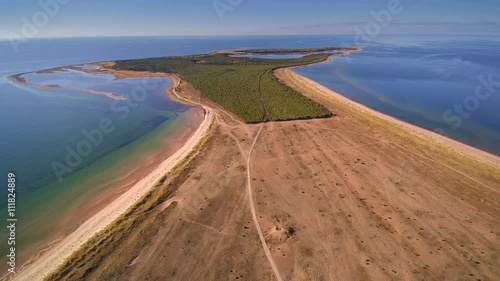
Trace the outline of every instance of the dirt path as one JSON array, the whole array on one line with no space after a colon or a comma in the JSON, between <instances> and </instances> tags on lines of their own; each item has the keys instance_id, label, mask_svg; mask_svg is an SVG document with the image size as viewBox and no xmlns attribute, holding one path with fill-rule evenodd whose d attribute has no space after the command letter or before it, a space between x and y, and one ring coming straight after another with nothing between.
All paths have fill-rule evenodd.
<instances>
[{"instance_id":1,"label":"dirt path","mask_svg":"<svg viewBox=\"0 0 500 281\"><path fill-rule=\"evenodd\" d=\"M238 139L228 128L228 130L237 143L239 149L246 161L246 171L247 177L246 184L247 194L249 202L249 206L256 231L257 230L261 244L267 259L275 276L278 281L282 281L282 279L277 266L274 260L271 252L267 243L261 227L259 222L257 216L255 205L253 198L252 185L252 171L251 167L252 153L261 133L264 126L267 115L267 112L264 103L263 98L262 87L261 89L262 76L267 72L265 72L260 75L259 80L259 89L260 101L262 105L263 110L263 114L262 118L263 122L259 126L259 128L253 140L252 144L247 153L243 150L239 140Z\"/></svg>"},{"instance_id":2,"label":"dirt path","mask_svg":"<svg viewBox=\"0 0 500 281\"><path fill-rule=\"evenodd\" d=\"M262 86L262 76L267 72L265 72L260 75L259 80L259 88L260 100L262 104L263 112L263 118L262 116L263 123L259 127L259 129L253 141L247 156L247 191L249 202L250 209L252 216L254 224L259 235L259 238L263 249L273 271L275 276L278 281L282 281L282 279L278 269L266 241L259 222L257 217L252 191L252 178L251 161L252 153L266 121L267 113L263 99Z\"/></svg>"},{"instance_id":3,"label":"dirt path","mask_svg":"<svg viewBox=\"0 0 500 281\"><path fill-rule=\"evenodd\" d=\"M260 239L262 247L269 262L272 269L277 280L282 281L279 271L273 258L266 241L257 217L252 191L252 186L251 181L252 183L251 168L251 158L255 145L264 126L264 122L260 126L256 136L255 137L247 157L247 191L249 202L250 209L254 223Z\"/></svg>"}]
</instances>

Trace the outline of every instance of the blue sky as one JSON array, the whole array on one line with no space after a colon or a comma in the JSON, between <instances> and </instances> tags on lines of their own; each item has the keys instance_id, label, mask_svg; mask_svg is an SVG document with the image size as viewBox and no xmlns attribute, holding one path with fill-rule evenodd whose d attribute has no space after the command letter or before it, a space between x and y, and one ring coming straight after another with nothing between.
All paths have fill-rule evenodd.
<instances>
[{"instance_id":1,"label":"blue sky","mask_svg":"<svg viewBox=\"0 0 500 281\"><path fill-rule=\"evenodd\" d=\"M42 0L38 1L26 0L0 0L0 39L18 35L26 37L110 36L143 35L221 35L296 34L353 34L369 25L377 22L376 14L390 15L389 23L384 16L379 24L382 33L427 34L437 33L466 34L500 34L500 1L496 0L319 0L312 1L300 0L127 0ZM47 3L49 9L43 7L40 3ZM398 8L389 9L391 4Z\"/></svg>"}]
</instances>

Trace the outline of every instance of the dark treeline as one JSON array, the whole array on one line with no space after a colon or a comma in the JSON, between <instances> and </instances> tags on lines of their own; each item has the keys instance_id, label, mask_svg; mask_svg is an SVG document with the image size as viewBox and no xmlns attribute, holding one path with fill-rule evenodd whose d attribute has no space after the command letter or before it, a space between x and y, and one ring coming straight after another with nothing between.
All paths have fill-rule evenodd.
<instances>
[{"instance_id":1,"label":"dark treeline","mask_svg":"<svg viewBox=\"0 0 500 281\"><path fill-rule=\"evenodd\" d=\"M127 60L116 61L114 69L172 73L176 73L199 90L203 97L207 98L219 104L228 110L234 113L248 123L262 122L263 110L259 89L259 80L261 79L260 88L262 92L263 100L267 115L266 121L274 121L328 117L333 114L321 105L307 98L279 81L273 74L273 70L278 68L311 64L326 60L330 54L326 53L308 55L295 59L261 59L241 57L233 57L223 54L211 54Z\"/></svg>"}]
</instances>

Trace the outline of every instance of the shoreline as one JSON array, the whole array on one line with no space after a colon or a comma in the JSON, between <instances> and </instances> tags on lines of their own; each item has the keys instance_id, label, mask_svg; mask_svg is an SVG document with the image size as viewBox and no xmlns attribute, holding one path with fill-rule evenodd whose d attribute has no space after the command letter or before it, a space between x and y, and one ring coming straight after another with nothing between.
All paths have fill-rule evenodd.
<instances>
[{"instance_id":1,"label":"shoreline","mask_svg":"<svg viewBox=\"0 0 500 281\"><path fill-rule=\"evenodd\" d=\"M153 131L153 135L146 134L131 146L115 151L94 163L87 169L76 175L78 179L71 179L68 185L81 195L74 195L71 191L60 193L51 202L56 203L60 200L70 200L72 203L53 216L40 214L32 224L35 228L53 229L52 233L42 235L36 240L22 249L18 249L17 255L20 269L27 267L40 256L49 251L62 239L76 230L80 225L122 194L140 180L146 176L159 164L169 157L185 143L203 120L203 111L198 108L190 108L170 124L163 125ZM54 211L49 205L40 210L52 215ZM87 190L86 186L96 186Z\"/></svg>"},{"instance_id":2,"label":"shoreline","mask_svg":"<svg viewBox=\"0 0 500 281\"><path fill-rule=\"evenodd\" d=\"M40 276L45 276L58 267L69 256L89 239L112 223L149 191L159 178L178 163L184 159L208 131L214 119L214 114L210 108L184 98L177 92L177 87L181 81L176 74L158 73L136 72L115 70L106 68L107 73L118 74L116 79L120 79L118 73L124 77L135 74L139 76L156 76L167 77L171 79L170 85L164 91L174 98L176 102L181 102L192 106L194 105L201 106L205 112L204 120L195 132L183 146L173 155L163 162L152 172L114 201L83 224L74 232L65 238L53 249L39 260L18 275L13 279L34 280ZM330 98L345 105L354 111L359 112L386 122L391 129L400 130L417 137L426 142L432 142L449 150L453 153L500 167L500 157L481 150L468 145L398 119L389 115L379 112L359 103L355 102L317 82L303 76L293 71L294 67L274 70L276 77L283 77L289 82L298 82L307 89L312 91L316 90L326 98ZM324 63L341 54L333 54L324 61L319 63ZM97 70L88 70L88 72L97 72L103 69ZM94 63L101 67L105 63Z\"/></svg>"},{"instance_id":3,"label":"shoreline","mask_svg":"<svg viewBox=\"0 0 500 281\"><path fill-rule=\"evenodd\" d=\"M73 232L61 239L57 239L53 242L58 244L41 256L37 256L35 261L27 266L12 278L15 280L38 280L42 276L47 276L52 271L56 269L76 250L96 234L111 224L135 204L153 188L157 181L189 155L199 142L208 132L214 121L214 114L209 108L202 106L204 116L202 122L194 132L181 147L138 182L109 204L88 219ZM177 102L184 101L183 103L193 106L193 103L187 102L174 91L175 87L179 80L171 79L171 83L164 91ZM169 74L160 76L170 78ZM152 74L143 76L159 76ZM130 76L125 74L122 73L123 76Z\"/></svg>"},{"instance_id":4,"label":"shoreline","mask_svg":"<svg viewBox=\"0 0 500 281\"><path fill-rule=\"evenodd\" d=\"M372 109L367 106L351 100L339 93L313 80L303 76L293 71L294 67L286 68L275 70L275 74L282 73L281 77L295 79L297 82L302 83L307 87L317 90L326 96L332 98L356 110L380 119L390 124L406 131L415 136L419 137L425 141L432 141L462 156L470 157L475 160L490 164L500 168L500 157L458 141L409 123L403 121L387 114Z\"/></svg>"},{"instance_id":5,"label":"shoreline","mask_svg":"<svg viewBox=\"0 0 500 281\"><path fill-rule=\"evenodd\" d=\"M386 121L391 122L408 130L421 137L426 137L430 140L438 143L459 154L471 157L480 161L495 165L496 167L500 167L500 156L488 152L459 141L437 133L422 127L409 123L390 115L373 109L367 106L352 100L341 94L311 79L301 75L294 71L294 69L303 66L296 66L283 69L282 70L288 70L292 72L297 79L307 83L311 83L313 87L321 91L328 93L339 101L357 109ZM335 56L348 55L354 52L364 50L361 48L358 49L348 50L342 53L330 55L325 61L308 65L307 66L326 63L331 61ZM275 72L280 70L278 68Z\"/></svg>"}]
</instances>

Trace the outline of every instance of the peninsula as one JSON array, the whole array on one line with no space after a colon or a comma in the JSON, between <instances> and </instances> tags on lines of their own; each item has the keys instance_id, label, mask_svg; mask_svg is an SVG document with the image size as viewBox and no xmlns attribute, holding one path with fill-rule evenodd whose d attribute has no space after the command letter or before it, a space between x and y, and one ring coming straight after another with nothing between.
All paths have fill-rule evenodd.
<instances>
[{"instance_id":1,"label":"peninsula","mask_svg":"<svg viewBox=\"0 0 500 281\"><path fill-rule=\"evenodd\" d=\"M100 68L84 70L127 76L166 76L173 81L166 92L177 101L204 108L206 114L205 121L183 150L132 189L133 196L118 199L47 253L28 266L16 278L20 280L36 280L42 276L49 280L135 280L139 279L214 280L224 279L263 280L319 280L458 279L464 276L495 280L500 276L498 238L500 234L500 158L387 116L353 102L317 83L293 72L292 68L322 62L359 49L353 48L290 49L219 51L208 54L95 63ZM301 53L303 57L291 59L262 59L240 56L264 53L282 54Z\"/></svg>"}]
</instances>

